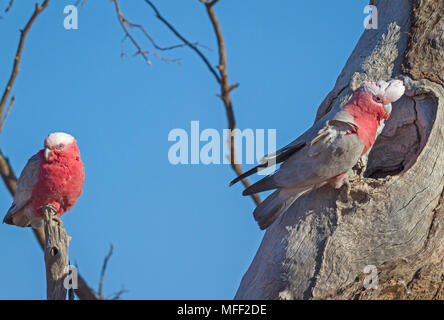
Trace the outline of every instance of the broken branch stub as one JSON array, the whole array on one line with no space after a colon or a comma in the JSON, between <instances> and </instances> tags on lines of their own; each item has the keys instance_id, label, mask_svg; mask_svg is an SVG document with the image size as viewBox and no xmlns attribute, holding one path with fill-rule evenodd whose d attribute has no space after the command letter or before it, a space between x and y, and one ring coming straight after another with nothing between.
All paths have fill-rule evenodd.
<instances>
[{"instance_id":1,"label":"broken branch stub","mask_svg":"<svg viewBox=\"0 0 444 320\"><path fill-rule=\"evenodd\" d=\"M57 216L57 209L52 205L48 205L43 208L44 227L46 239L44 251L44 257L46 269L47 287L47 300L65 300L67 289L64 284L65 277L68 273L69 267L69 262L68 249L70 238L67 234L63 226L62 222Z\"/></svg>"}]
</instances>

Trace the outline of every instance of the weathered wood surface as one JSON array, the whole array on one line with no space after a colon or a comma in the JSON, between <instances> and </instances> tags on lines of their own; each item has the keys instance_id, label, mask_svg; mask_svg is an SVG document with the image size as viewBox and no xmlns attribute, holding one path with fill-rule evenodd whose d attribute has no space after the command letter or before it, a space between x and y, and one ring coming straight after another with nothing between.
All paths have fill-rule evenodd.
<instances>
[{"instance_id":1,"label":"weathered wood surface","mask_svg":"<svg viewBox=\"0 0 444 320\"><path fill-rule=\"evenodd\" d=\"M68 249L70 238L66 233L61 220L57 216L57 211L54 206L48 205L43 208L45 237L46 241L44 251L44 257L46 269L47 287L47 300L66 300L67 289L65 288L64 281L65 277L68 273L69 263Z\"/></svg>"},{"instance_id":2,"label":"weathered wood surface","mask_svg":"<svg viewBox=\"0 0 444 320\"><path fill-rule=\"evenodd\" d=\"M394 104L392 114L369 154L355 169L355 175L351 179L351 191L348 197L344 187L339 191L327 186L306 195L297 200L290 209L269 228L251 265L243 278L235 298L240 299L444 299L444 192L444 92L442 71L444 67L444 2L440 0L417 1L399 0L377 0L373 3L378 7L379 29L365 31L338 78L335 86L318 109L317 119L333 108L344 105L354 89L364 80L385 80L395 77L402 77L407 87L405 96ZM364 268L372 264L377 268L378 284L376 289L364 289Z\"/></svg>"}]
</instances>

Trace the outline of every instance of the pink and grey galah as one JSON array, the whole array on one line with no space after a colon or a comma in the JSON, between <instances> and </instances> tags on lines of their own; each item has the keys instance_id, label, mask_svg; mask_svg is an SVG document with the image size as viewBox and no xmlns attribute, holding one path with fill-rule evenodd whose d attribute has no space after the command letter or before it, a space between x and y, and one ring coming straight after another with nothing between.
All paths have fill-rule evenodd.
<instances>
[{"instance_id":1,"label":"pink and grey galah","mask_svg":"<svg viewBox=\"0 0 444 320\"><path fill-rule=\"evenodd\" d=\"M53 205L57 210L58 218L67 211L71 210L75 204L82 191L84 180L84 167L80 156L80 152L75 139L71 135L61 132L56 132L47 136L44 142L44 148L29 159L17 182L17 187L13 202L3 221L5 223L22 227L27 227L31 226L35 228L42 226L43 220L42 208L49 204Z\"/></svg>"},{"instance_id":2,"label":"pink and grey galah","mask_svg":"<svg viewBox=\"0 0 444 320\"><path fill-rule=\"evenodd\" d=\"M296 199L303 195L328 183L337 189L341 188L347 174L364 154L368 152L373 145L384 121L390 116L391 108L391 103L397 100L404 94L405 88L402 81L393 79L389 81L365 82L354 92L351 98L345 106L333 109L313 124L311 128L285 147L272 154L265 156L256 167L246 172L232 181L231 185L246 177L277 163L283 162L278 170L272 174L267 176L244 190L243 195L249 195L269 190L277 189L257 206L253 214L261 229L266 229L293 204Z\"/></svg>"}]
</instances>

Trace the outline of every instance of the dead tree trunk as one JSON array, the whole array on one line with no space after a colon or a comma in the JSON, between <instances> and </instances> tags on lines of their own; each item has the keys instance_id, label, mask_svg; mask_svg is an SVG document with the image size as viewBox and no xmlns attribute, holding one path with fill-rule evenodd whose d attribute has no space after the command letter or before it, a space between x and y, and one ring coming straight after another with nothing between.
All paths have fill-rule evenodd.
<instances>
[{"instance_id":1,"label":"dead tree trunk","mask_svg":"<svg viewBox=\"0 0 444 320\"><path fill-rule=\"evenodd\" d=\"M348 198L344 189L337 191L327 186L303 196L277 221L267 230L261 245L236 294L236 299L444 299L444 293L444 50L444 2L440 0L375 0L373 4L378 8L378 28L365 31L338 78L334 88L319 107L317 119L333 108L344 105L351 94L351 88L356 87L364 80L385 80L395 77L404 78L407 89L405 96L394 104L392 115L368 156L355 169L355 175L351 180L351 191ZM373 278L373 286L365 285L369 277Z\"/></svg>"},{"instance_id":2,"label":"dead tree trunk","mask_svg":"<svg viewBox=\"0 0 444 320\"><path fill-rule=\"evenodd\" d=\"M57 210L53 205L48 205L43 208L45 237L46 241L44 251L44 257L46 269L47 289L47 300L66 300L67 289L64 283L65 277L68 273L69 261L68 249L70 238L67 234L63 226L62 222L57 216Z\"/></svg>"}]
</instances>

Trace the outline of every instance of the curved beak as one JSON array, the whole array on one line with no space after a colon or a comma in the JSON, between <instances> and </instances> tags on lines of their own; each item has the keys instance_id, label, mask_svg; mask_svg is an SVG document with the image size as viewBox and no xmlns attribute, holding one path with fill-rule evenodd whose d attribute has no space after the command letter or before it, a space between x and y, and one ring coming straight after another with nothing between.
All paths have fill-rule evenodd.
<instances>
[{"instance_id":1,"label":"curved beak","mask_svg":"<svg viewBox=\"0 0 444 320\"><path fill-rule=\"evenodd\" d=\"M46 160L47 161L48 161L51 150L49 148L45 148L44 151L44 156Z\"/></svg>"}]
</instances>

